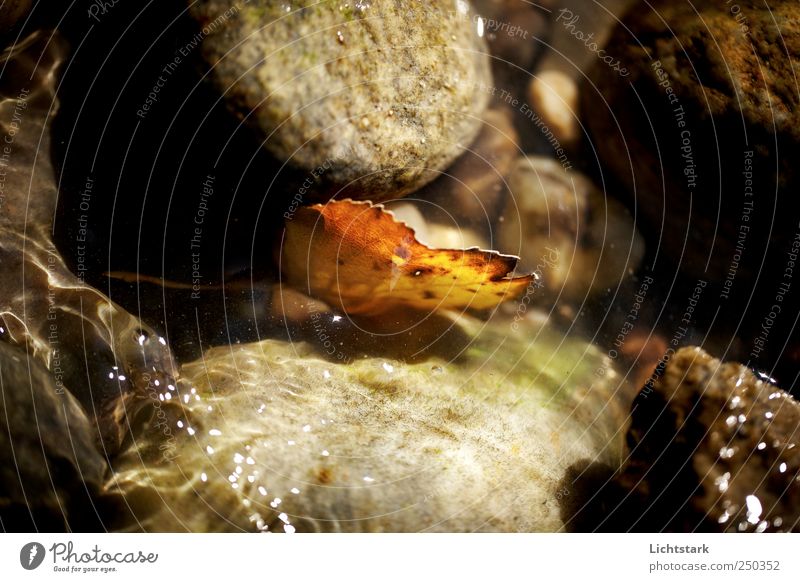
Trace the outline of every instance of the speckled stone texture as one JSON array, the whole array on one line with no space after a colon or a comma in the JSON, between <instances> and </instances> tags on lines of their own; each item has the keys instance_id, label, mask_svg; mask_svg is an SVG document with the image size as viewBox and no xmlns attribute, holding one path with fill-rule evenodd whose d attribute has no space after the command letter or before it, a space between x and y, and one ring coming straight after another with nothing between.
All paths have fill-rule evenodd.
<instances>
[{"instance_id":1,"label":"speckled stone texture","mask_svg":"<svg viewBox=\"0 0 800 582\"><path fill-rule=\"evenodd\" d=\"M190 12L208 34L203 41L202 51L218 89L223 92L232 108L262 133L267 150L305 171L318 173L318 198L346 185L351 196L379 201L409 193L437 176L476 136L492 82L486 43L477 34L468 4L443 1L350 3L302 1L290 4L261 0L243 4L230 0L205 0L192 5Z\"/></svg>"},{"instance_id":2,"label":"speckled stone texture","mask_svg":"<svg viewBox=\"0 0 800 582\"><path fill-rule=\"evenodd\" d=\"M624 78L601 62L595 63L582 90L582 115L595 143L603 173L610 173L626 185L648 225L661 235L665 251L686 272L712 280L723 280L729 272L742 226L748 227L741 260L734 266L739 279L757 274L768 246L780 265L782 251L797 229L797 191L800 180L796 161L800 152L800 100L795 71L800 51L800 5L795 1L690 2L686 0L664 0L636 4L614 31L607 44L607 53L619 58L631 74ZM751 152L751 196L746 196L746 152ZM693 172L696 178L694 187L687 172ZM746 203L754 203L745 219Z\"/></svg>"},{"instance_id":3,"label":"speckled stone texture","mask_svg":"<svg viewBox=\"0 0 800 582\"><path fill-rule=\"evenodd\" d=\"M800 531L800 404L780 388L760 380L746 367L736 363L722 363L699 348L682 348L670 359L661 378L650 387L646 386L634 402L632 423L627 436L631 454L622 471L579 511L573 506L571 518L572 528L581 530L747 532ZM596 468L584 468L572 473L582 473L576 482L608 479Z\"/></svg>"}]
</instances>

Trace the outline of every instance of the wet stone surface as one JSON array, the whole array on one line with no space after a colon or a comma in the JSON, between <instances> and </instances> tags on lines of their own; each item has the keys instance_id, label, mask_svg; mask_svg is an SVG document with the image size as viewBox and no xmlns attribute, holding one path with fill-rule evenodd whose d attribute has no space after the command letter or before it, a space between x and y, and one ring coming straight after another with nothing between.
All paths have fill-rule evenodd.
<instances>
[{"instance_id":1,"label":"wet stone surface","mask_svg":"<svg viewBox=\"0 0 800 582\"><path fill-rule=\"evenodd\" d=\"M555 488L566 467L587 456L613 464L619 463L626 397L630 392L606 356L581 341L574 341L527 319L514 333L507 322L470 321L461 356L452 360L429 355L416 363L352 353L352 341L339 342L333 330L347 324L329 312L315 318L319 330L332 340L320 343L267 341L208 350L203 359L183 366L189 389L174 394L170 407L177 440L174 459L165 459L153 434L141 438L114 462L115 477L108 487L129 499L150 496L127 529L198 531L347 532L474 531L553 531L561 527ZM593 374L599 366L608 370L602 381ZM528 350L527 338L536 336L536 350Z\"/></svg>"},{"instance_id":2,"label":"wet stone surface","mask_svg":"<svg viewBox=\"0 0 800 582\"><path fill-rule=\"evenodd\" d=\"M376 201L409 193L436 177L476 136L489 95L476 90L476 85L492 85L486 43L477 33L469 4L442 1L390 3L297 2L287 11L283 3L260 0L241 5L231 0L205 0L191 5L190 14L211 32L204 40L202 50L217 88L225 94L231 108L263 134L265 147L279 158L308 172L317 171L320 182L333 188L347 187L347 194Z\"/></svg>"},{"instance_id":3,"label":"wet stone surface","mask_svg":"<svg viewBox=\"0 0 800 582\"><path fill-rule=\"evenodd\" d=\"M0 336L7 342L28 350L32 357L51 371L60 386L69 391L94 418L93 426L107 451L114 453L121 446L129 427L126 420L141 410L145 416L153 412L147 392L155 381L173 383L177 369L166 341L149 326L120 307L69 269L52 239L52 227L58 196L55 177L49 157L40 153L50 151L50 125L59 103L55 95L57 76L66 49L60 36L38 31L1 55L7 72L0 82L0 130L12 142L7 156L0 222L0 262L4 270L0 283Z\"/></svg>"},{"instance_id":4,"label":"wet stone surface","mask_svg":"<svg viewBox=\"0 0 800 582\"><path fill-rule=\"evenodd\" d=\"M777 386L761 380L748 368L736 363L722 363L698 348L683 348L673 356L660 379L651 387L646 386L634 402L632 423L627 436L630 454L626 464L618 475L612 478L612 471L597 464L580 464L572 467L565 479L565 485L585 490L586 495L579 504L564 507L568 528L576 530L647 531L763 532L800 531L800 404Z\"/></svg>"}]
</instances>

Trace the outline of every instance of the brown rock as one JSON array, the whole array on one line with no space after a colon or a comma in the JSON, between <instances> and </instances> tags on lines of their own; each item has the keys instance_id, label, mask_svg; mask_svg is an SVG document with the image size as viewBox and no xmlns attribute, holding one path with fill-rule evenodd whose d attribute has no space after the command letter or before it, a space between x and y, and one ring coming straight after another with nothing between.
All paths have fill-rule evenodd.
<instances>
[{"instance_id":1,"label":"brown rock","mask_svg":"<svg viewBox=\"0 0 800 582\"><path fill-rule=\"evenodd\" d=\"M515 0L473 0L476 12L481 16L483 32L490 49L493 75L498 84L512 87L520 81L526 82L528 77L525 73L531 71L547 40L549 40L552 20L546 11L551 3L546 1L534 4Z\"/></svg>"},{"instance_id":2,"label":"brown rock","mask_svg":"<svg viewBox=\"0 0 800 582\"><path fill-rule=\"evenodd\" d=\"M669 359L662 376L643 390L635 402L628 437L630 456L618 477L585 510L588 515L596 511L594 518L583 523L583 529L729 532L800 531L800 404L785 391L756 377L751 370L737 363L722 363L699 348L682 348Z\"/></svg>"},{"instance_id":3,"label":"brown rock","mask_svg":"<svg viewBox=\"0 0 800 582\"><path fill-rule=\"evenodd\" d=\"M667 255L692 275L723 282L730 274L730 285L758 272L764 258L778 260L797 231L797 204L795 194L800 182L796 160L800 152L800 102L792 64L800 57L800 21L797 2L744 0L736 3L662 0L654 3L638 3L617 26L605 48L631 72L625 79L601 61L596 62L582 91L582 114L595 142L603 171L609 171L627 186L645 222L661 240ZM744 248L741 259L737 256L737 243Z\"/></svg>"},{"instance_id":4,"label":"brown rock","mask_svg":"<svg viewBox=\"0 0 800 582\"><path fill-rule=\"evenodd\" d=\"M5 34L12 30L18 23L21 19L29 13L31 6L31 0L12 0L3 3L0 13L0 36Z\"/></svg>"},{"instance_id":5,"label":"brown rock","mask_svg":"<svg viewBox=\"0 0 800 582\"><path fill-rule=\"evenodd\" d=\"M59 386L45 368L33 358L29 358L24 351L0 342L0 473L0 522L5 530L19 531L81 529L91 523L94 528L92 498L98 494L102 486L106 465L95 444L95 431L80 405L63 386Z\"/></svg>"},{"instance_id":6,"label":"brown rock","mask_svg":"<svg viewBox=\"0 0 800 582\"><path fill-rule=\"evenodd\" d=\"M501 251L521 256L519 271L535 271L541 278L542 296L580 301L589 293L614 289L636 269L644 254L644 245L631 217L619 202L603 194L588 177L574 170L567 171L559 162L551 158L538 156L521 156L514 161L507 179L510 195L506 205L499 240Z\"/></svg>"},{"instance_id":7,"label":"brown rock","mask_svg":"<svg viewBox=\"0 0 800 582\"><path fill-rule=\"evenodd\" d=\"M481 129L473 144L465 148L459 158L447 168L443 175L419 192L419 197L427 201L423 206L428 221L474 228L487 236L504 207L505 181L515 159L520 155L521 147L508 108L499 107L486 110L481 121Z\"/></svg>"},{"instance_id":8,"label":"brown rock","mask_svg":"<svg viewBox=\"0 0 800 582\"><path fill-rule=\"evenodd\" d=\"M542 70L531 81L528 88L528 95L533 109L537 111L559 141L566 146L574 146L580 134L578 115L578 87L574 80L569 76L557 70Z\"/></svg>"}]
</instances>

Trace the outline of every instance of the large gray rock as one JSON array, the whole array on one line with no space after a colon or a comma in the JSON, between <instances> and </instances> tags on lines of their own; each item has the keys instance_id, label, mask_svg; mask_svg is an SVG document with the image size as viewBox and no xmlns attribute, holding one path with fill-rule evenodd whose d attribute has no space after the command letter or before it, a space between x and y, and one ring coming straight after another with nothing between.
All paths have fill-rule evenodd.
<instances>
[{"instance_id":1,"label":"large gray rock","mask_svg":"<svg viewBox=\"0 0 800 582\"><path fill-rule=\"evenodd\" d=\"M374 344L405 344L408 333L372 336L371 355L362 354L342 330L348 324L330 313L316 312L309 342L268 341L209 349L200 360L185 365L182 372L194 389L170 400L171 421L179 434L173 460L164 460L158 440L146 435L114 462L115 476L111 489L121 491L127 500L149 496L137 509L127 529L211 531L491 531L554 531L562 525L558 512L559 479L568 465L588 456L615 465L621 460L622 430L632 392L607 356L586 343L565 336L526 317L516 325L500 318L486 323L464 317L424 349L425 356L412 363L374 354ZM440 345L460 342L460 357L442 356ZM454 327L467 335L456 340Z\"/></svg>"},{"instance_id":2,"label":"large gray rock","mask_svg":"<svg viewBox=\"0 0 800 582\"><path fill-rule=\"evenodd\" d=\"M349 186L348 194L377 201L406 194L436 177L474 138L480 127L480 115L488 100L488 92L477 87L492 85L486 45L477 34L468 4L438 0L422 2L382 2L343 4L339 2L295 2L289 12L284 3L257 0L244 4L231 0L205 0L193 3L190 12L203 28L202 52L211 69L211 76L234 110L262 132L267 150L305 171L320 174L323 186Z\"/></svg>"},{"instance_id":3,"label":"large gray rock","mask_svg":"<svg viewBox=\"0 0 800 582\"><path fill-rule=\"evenodd\" d=\"M595 61L582 92L582 114L600 158L601 168L626 185L642 220L669 257L690 275L721 283L728 293L738 290L745 301L752 291L754 277L785 267L784 253L796 234L800 175L796 161L800 151L800 95L796 89L794 65L800 56L800 5L794 1L691 2L687 0L661 0L637 3L615 29L604 49L630 71L624 77L600 60Z\"/></svg>"}]
</instances>

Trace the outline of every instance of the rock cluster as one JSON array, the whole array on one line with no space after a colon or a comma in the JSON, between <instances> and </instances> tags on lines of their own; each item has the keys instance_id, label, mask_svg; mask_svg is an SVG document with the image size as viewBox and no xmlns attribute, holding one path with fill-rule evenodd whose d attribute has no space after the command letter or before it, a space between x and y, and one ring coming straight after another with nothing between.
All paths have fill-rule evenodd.
<instances>
[{"instance_id":1,"label":"rock cluster","mask_svg":"<svg viewBox=\"0 0 800 582\"><path fill-rule=\"evenodd\" d=\"M214 82L234 110L262 133L265 147L279 158L317 177L321 189L346 187L349 195L376 201L404 195L435 178L475 137L480 127L480 116L487 103L491 77L486 41L479 36L470 5L439 0L422 2L297 2L288 11L283 3L259 0L243 4L232 0L205 0L191 4L190 12L202 28L202 51Z\"/></svg>"}]
</instances>

